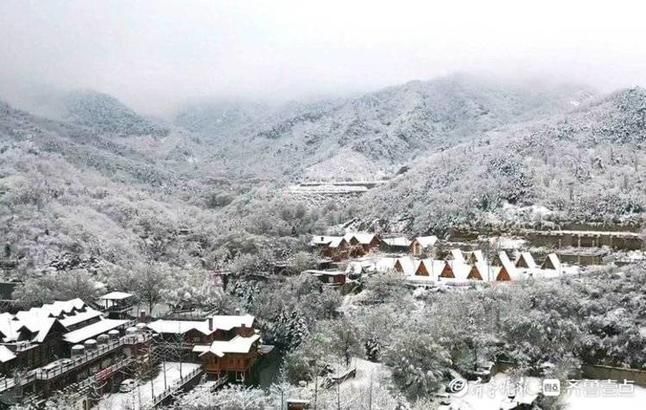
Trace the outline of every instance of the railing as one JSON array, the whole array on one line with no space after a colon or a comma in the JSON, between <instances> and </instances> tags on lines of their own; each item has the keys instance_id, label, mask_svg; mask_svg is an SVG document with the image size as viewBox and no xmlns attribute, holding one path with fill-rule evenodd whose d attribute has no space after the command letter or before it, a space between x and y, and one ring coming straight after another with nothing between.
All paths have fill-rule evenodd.
<instances>
[{"instance_id":1,"label":"railing","mask_svg":"<svg viewBox=\"0 0 646 410\"><path fill-rule=\"evenodd\" d=\"M68 362L59 366L49 369L39 368L34 370L36 373L37 380L48 380L66 373L116 349L124 344L123 340L121 339L114 341L109 341L107 344L99 345L93 350L88 350L81 356L70 358Z\"/></svg>"},{"instance_id":2,"label":"railing","mask_svg":"<svg viewBox=\"0 0 646 410\"><path fill-rule=\"evenodd\" d=\"M77 389L80 390L89 386L95 383L100 383L111 376L115 373L121 369L128 366L135 361L131 358L126 358L101 370L96 374L92 376L85 379L77 384Z\"/></svg>"},{"instance_id":3,"label":"railing","mask_svg":"<svg viewBox=\"0 0 646 410\"><path fill-rule=\"evenodd\" d=\"M183 387L188 383L193 380L197 377L203 373L202 368L197 368L192 371L185 376L181 377L179 381L159 394L153 397L152 406L154 408L160 405L165 400L171 396Z\"/></svg>"},{"instance_id":4,"label":"railing","mask_svg":"<svg viewBox=\"0 0 646 410\"><path fill-rule=\"evenodd\" d=\"M93 360L116 349L120 346L145 342L151 339L152 335L144 333L135 335L127 335L122 337L117 340L111 340L106 344L97 346L96 350L87 351L81 356L70 358L68 362L52 369L48 369L38 368L27 372L20 379L19 385L23 386L37 380L48 380L57 377L88 363ZM16 386L16 382L14 378L0 378L0 393L10 390Z\"/></svg>"},{"instance_id":5,"label":"railing","mask_svg":"<svg viewBox=\"0 0 646 410\"><path fill-rule=\"evenodd\" d=\"M0 392L4 392L13 388L17 385L15 378L5 378L0 381ZM19 378L19 385L22 386L26 385L36 380L36 374L32 371L25 374L25 375Z\"/></svg>"}]
</instances>

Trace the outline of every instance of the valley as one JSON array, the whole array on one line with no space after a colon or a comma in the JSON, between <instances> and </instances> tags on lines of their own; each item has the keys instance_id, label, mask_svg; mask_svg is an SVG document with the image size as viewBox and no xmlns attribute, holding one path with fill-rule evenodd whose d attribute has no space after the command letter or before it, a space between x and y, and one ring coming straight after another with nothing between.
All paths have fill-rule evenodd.
<instances>
[{"instance_id":1,"label":"valley","mask_svg":"<svg viewBox=\"0 0 646 410\"><path fill-rule=\"evenodd\" d=\"M359 409L350 392L372 395L376 408L441 408L449 381L458 376L472 379L504 373L505 365L526 376L543 378L592 377L589 365L640 371L644 358L644 260L646 90L634 88L602 93L573 84L523 83L463 74L417 81L357 96L271 105L247 101L199 101L184 105L165 119L143 116L107 94L87 90L0 105L0 272L9 292L2 302L8 316L79 298L89 306L108 292L127 292L133 300L128 320L146 335L150 373L132 374L154 402L163 363L191 362L196 372L217 380L159 402L159 406L195 409L202 400L232 401L249 395L256 409L280 404L276 389L325 409L339 401ZM248 325L223 335L208 327L209 318L253 317L253 335ZM268 392L251 387L256 359L260 368L281 370ZM87 399L96 404L112 399L131 402L136 395L119 392L116 384ZM188 335L163 323L191 323L203 332L196 343ZM172 337L189 338L184 357L168 347ZM244 353L245 366L217 358ZM536 404L553 409L550 397L535 396Z\"/></svg>"}]
</instances>

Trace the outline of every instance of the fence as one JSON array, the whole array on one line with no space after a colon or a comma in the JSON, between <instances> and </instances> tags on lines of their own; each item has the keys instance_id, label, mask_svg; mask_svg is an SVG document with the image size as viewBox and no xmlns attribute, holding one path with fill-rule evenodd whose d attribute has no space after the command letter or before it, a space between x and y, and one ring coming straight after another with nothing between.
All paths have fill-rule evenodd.
<instances>
[{"instance_id":1,"label":"fence","mask_svg":"<svg viewBox=\"0 0 646 410\"><path fill-rule=\"evenodd\" d=\"M154 396L152 406L154 408L158 406L171 396L174 394L187 384L193 380L197 377L202 374L202 369L200 368L195 369L185 376L182 376L178 382L172 386L168 388L159 394Z\"/></svg>"}]
</instances>

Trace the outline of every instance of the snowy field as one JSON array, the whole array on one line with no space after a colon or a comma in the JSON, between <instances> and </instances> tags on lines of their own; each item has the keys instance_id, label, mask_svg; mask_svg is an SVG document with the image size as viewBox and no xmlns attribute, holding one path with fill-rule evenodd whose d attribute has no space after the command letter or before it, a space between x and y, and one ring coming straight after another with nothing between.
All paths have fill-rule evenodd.
<instances>
[{"instance_id":1,"label":"snowy field","mask_svg":"<svg viewBox=\"0 0 646 410\"><path fill-rule=\"evenodd\" d=\"M141 408L146 408L152 400L152 393L159 395L164 389L165 385L163 372L160 364L160 372L153 380L140 385L130 392L124 393L113 393L106 396L93 408L99 410L107 410L111 409L128 410L137 410ZM166 362L166 385L170 387L179 383L180 377L180 363L176 362ZM200 364L192 363L181 363L181 373L184 377L194 370L200 367Z\"/></svg>"}]
</instances>

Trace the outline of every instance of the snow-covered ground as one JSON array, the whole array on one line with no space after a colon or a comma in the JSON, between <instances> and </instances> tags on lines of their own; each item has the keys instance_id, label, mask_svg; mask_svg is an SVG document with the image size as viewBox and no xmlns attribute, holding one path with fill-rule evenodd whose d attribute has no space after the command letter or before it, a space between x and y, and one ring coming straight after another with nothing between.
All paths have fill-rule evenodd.
<instances>
[{"instance_id":1,"label":"snow-covered ground","mask_svg":"<svg viewBox=\"0 0 646 410\"><path fill-rule=\"evenodd\" d=\"M351 378L342 383L342 386L351 390L360 390L365 389L370 386L370 381L372 378L373 383L377 383L385 378L390 377L390 371L381 363L377 363L355 357L350 365L356 368L356 374L355 378Z\"/></svg>"},{"instance_id":2,"label":"snow-covered ground","mask_svg":"<svg viewBox=\"0 0 646 410\"><path fill-rule=\"evenodd\" d=\"M146 408L152 400L152 394L158 395L165 390L165 385L170 387L179 383L180 377L180 362L166 362L165 366L166 370L166 384L164 381L164 373L161 366L159 374L154 378L152 382L150 380L140 385L130 392L124 393L114 393L104 396L94 408L98 410L120 409L121 410L137 410L141 408ZM181 363L181 375L186 376L192 371L200 367L200 364L190 363Z\"/></svg>"}]
</instances>

